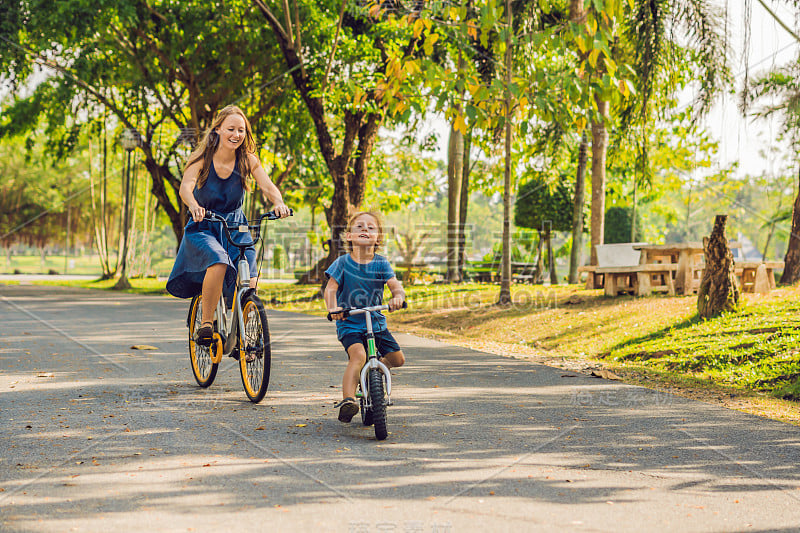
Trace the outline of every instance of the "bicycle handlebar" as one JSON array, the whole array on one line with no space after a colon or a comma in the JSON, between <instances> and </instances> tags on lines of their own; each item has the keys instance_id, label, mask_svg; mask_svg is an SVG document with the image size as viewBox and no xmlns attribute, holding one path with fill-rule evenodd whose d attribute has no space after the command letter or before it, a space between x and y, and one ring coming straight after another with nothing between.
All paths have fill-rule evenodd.
<instances>
[{"instance_id":1,"label":"bicycle handlebar","mask_svg":"<svg viewBox=\"0 0 800 533\"><path fill-rule=\"evenodd\" d=\"M375 306L359 308L351 308L349 307L343 308L335 314L341 314L345 318L355 314L363 314L367 312L388 310L389 306L384 304L384 305ZM404 301L401 308L403 309L407 309L408 305L407 301ZM327 317L328 321L332 321L332 313L328 312Z\"/></svg>"},{"instance_id":2,"label":"bicycle handlebar","mask_svg":"<svg viewBox=\"0 0 800 533\"><path fill-rule=\"evenodd\" d=\"M260 239L260 227L264 219L269 220L276 220L282 218L273 211L266 212L257 218L257 222L253 224L228 226L226 219L210 211L206 211L203 219L216 222L222 222L226 237L231 244L240 248L245 248L256 244ZM230 232L232 230L236 230L240 232L248 232L251 230L259 230L257 236L251 243L241 244L236 243L232 238ZM293 211L291 208L289 216L293 216Z\"/></svg>"}]
</instances>

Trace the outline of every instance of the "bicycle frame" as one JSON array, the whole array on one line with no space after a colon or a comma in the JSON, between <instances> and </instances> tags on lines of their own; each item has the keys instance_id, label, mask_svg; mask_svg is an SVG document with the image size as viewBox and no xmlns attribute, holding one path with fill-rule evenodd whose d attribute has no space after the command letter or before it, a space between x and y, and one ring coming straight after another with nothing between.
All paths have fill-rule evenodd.
<instances>
[{"instance_id":1,"label":"bicycle frame","mask_svg":"<svg viewBox=\"0 0 800 533\"><path fill-rule=\"evenodd\" d=\"M225 340L223 346L223 354L227 355L231 353L238 343L236 341L244 325L244 320L241 302L246 291L250 289L249 284L250 280L249 271L249 265L246 259L242 259L238 261L238 271L237 286L231 308L230 317L224 301L224 296L221 296L217 303L216 316L217 316L219 332L224 336Z\"/></svg>"},{"instance_id":2,"label":"bicycle frame","mask_svg":"<svg viewBox=\"0 0 800 533\"><path fill-rule=\"evenodd\" d=\"M205 219L220 223L228 241L238 248L239 252L236 259L237 265L237 282L229 317L223 294L217 303L216 312L219 333L224 337L221 353L217 358L231 353L238 345L238 339L244 327L244 318L241 303L246 292L253 289L249 288L250 278L250 268L243 251L249 246L253 246L261 239L260 228L264 219L273 220L280 218L272 212L268 212L259 217L255 224L246 225L228 226L226 220L212 212L206 212ZM234 230L244 233L249 233L251 229L257 230L257 236L249 244L236 244L229 231ZM290 215L294 213L290 209Z\"/></svg>"},{"instance_id":3,"label":"bicycle frame","mask_svg":"<svg viewBox=\"0 0 800 533\"><path fill-rule=\"evenodd\" d=\"M371 311L381 311L390 309L388 305L381 305L369 307L349 310L348 315L365 314L367 333L366 332L367 346L367 360L360 373L360 380L361 390L365 393L365 397L368 398L367 376L370 370L375 369L379 369L384 375L386 382L386 392L387 400L390 401L391 389L391 374L388 367L378 359L377 354L372 326Z\"/></svg>"}]
</instances>

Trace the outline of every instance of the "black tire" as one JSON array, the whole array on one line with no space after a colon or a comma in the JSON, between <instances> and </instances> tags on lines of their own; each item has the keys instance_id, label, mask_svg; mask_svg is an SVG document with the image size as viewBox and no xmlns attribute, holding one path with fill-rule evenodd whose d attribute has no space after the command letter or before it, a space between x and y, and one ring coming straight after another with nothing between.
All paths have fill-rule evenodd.
<instances>
[{"instance_id":1,"label":"black tire","mask_svg":"<svg viewBox=\"0 0 800 533\"><path fill-rule=\"evenodd\" d=\"M245 392L251 402L256 403L260 402L266 393L269 384L271 361L271 347L269 331L266 313L262 302L255 294L250 293L242 300L242 308L244 320L244 326L239 337L240 353L239 360L240 372Z\"/></svg>"},{"instance_id":2,"label":"black tire","mask_svg":"<svg viewBox=\"0 0 800 533\"><path fill-rule=\"evenodd\" d=\"M202 320L202 295L197 295L192 300L190 305L189 322L189 349L191 366L193 374L198 385L204 388L209 387L213 382L216 376L218 368L218 363L212 363L211 346L201 346L195 342L196 330L200 328Z\"/></svg>"},{"instance_id":3,"label":"black tire","mask_svg":"<svg viewBox=\"0 0 800 533\"><path fill-rule=\"evenodd\" d=\"M386 416L386 410L384 390L383 375L381 371L377 369L373 369L369 371L369 392L372 405L372 420L377 440L383 440L387 438L388 434Z\"/></svg>"},{"instance_id":4,"label":"black tire","mask_svg":"<svg viewBox=\"0 0 800 533\"><path fill-rule=\"evenodd\" d=\"M368 407L365 399L362 395L362 397L358 399L360 400L360 410L361 414L362 422L364 426L369 426L373 424L373 416L371 407Z\"/></svg>"}]
</instances>

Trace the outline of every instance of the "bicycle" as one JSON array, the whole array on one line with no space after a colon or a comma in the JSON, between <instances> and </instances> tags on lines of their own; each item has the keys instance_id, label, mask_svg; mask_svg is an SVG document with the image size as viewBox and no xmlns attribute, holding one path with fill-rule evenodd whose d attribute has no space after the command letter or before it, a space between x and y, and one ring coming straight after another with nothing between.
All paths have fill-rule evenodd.
<instances>
[{"instance_id":1,"label":"bicycle","mask_svg":"<svg viewBox=\"0 0 800 533\"><path fill-rule=\"evenodd\" d=\"M386 407L392 405L391 398L391 375L387 366L378 359L372 326L371 312L389 310L389 305L374 306L359 308L343 308L335 314L341 314L343 318L358 314L365 314L366 323L367 359L361 370L356 395L359 399L362 422L365 426L374 425L376 440L384 440L388 437ZM328 312L327 319L332 322L332 314ZM407 302L403 302L402 309L407 308Z\"/></svg>"},{"instance_id":2,"label":"bicycle","mask_svg":"<svg viewBox=\"0 0 800 533\"><path fill-rule=\"evenodd\" d=\"M203 219L222 223L223 232L230 243L240 249L235 262L237 266L237 282L230 310L226 308L224 294L218 301L213 325L214 333L211 345L205 346L196 342L196 330L201 327L202 311L202 295L197 295L192 298L187 319L189 331L189 350L192 370L196 381L203 388L209 387L213 382L224 354L238 360L244 391L251 402L258 403L263 399L269 383L271 360L271 349L268 323L265 308L255 289L250 287L250 268L245 255L245 249L258 243L261 238L260 228L264 219L275 220L280 216L271 211L260 216L256 224L228 226L225 218L208 211ZM238 244L231 237L231 230L255 233L255 238L246 243Z\"/></svg>"}]
</instances>

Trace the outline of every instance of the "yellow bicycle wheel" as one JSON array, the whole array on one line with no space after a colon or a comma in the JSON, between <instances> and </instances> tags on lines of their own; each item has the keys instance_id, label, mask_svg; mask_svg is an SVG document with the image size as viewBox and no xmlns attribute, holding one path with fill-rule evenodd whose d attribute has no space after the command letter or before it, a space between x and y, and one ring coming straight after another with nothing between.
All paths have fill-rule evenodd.
<instances>
[{"instance_id":1,"label":"yellow bicycle wheel","mask_svg":"<svg viewBox=\"0 0 800 533\"><path fill-rule=\"evenodd\" d=\"M262 400L267 390L270 376L271 356L271 348L268 324L265 309L260 299L254 294L249 294L243 299L242 304L244 323L243 331L239 334L239 346L240 350L239 363L242 381L247 397L256 404Z\"/></svg>"},{"instance_id":2,"label":"yellow bicycle wheel","mask_svg":"<svg viewBox=\"0 0 800 533\"><path fill-rule=\"evenodd\" d=\"M198 295L193 298L190 305L189 322L189 349L191 365L196 382L202 387L207 387L212 384L216 376L219 364L212 361L211 346L202 346L196 343L196 331L201 327L202 315L202 296Z\"/></svg>"}]
</instances>

